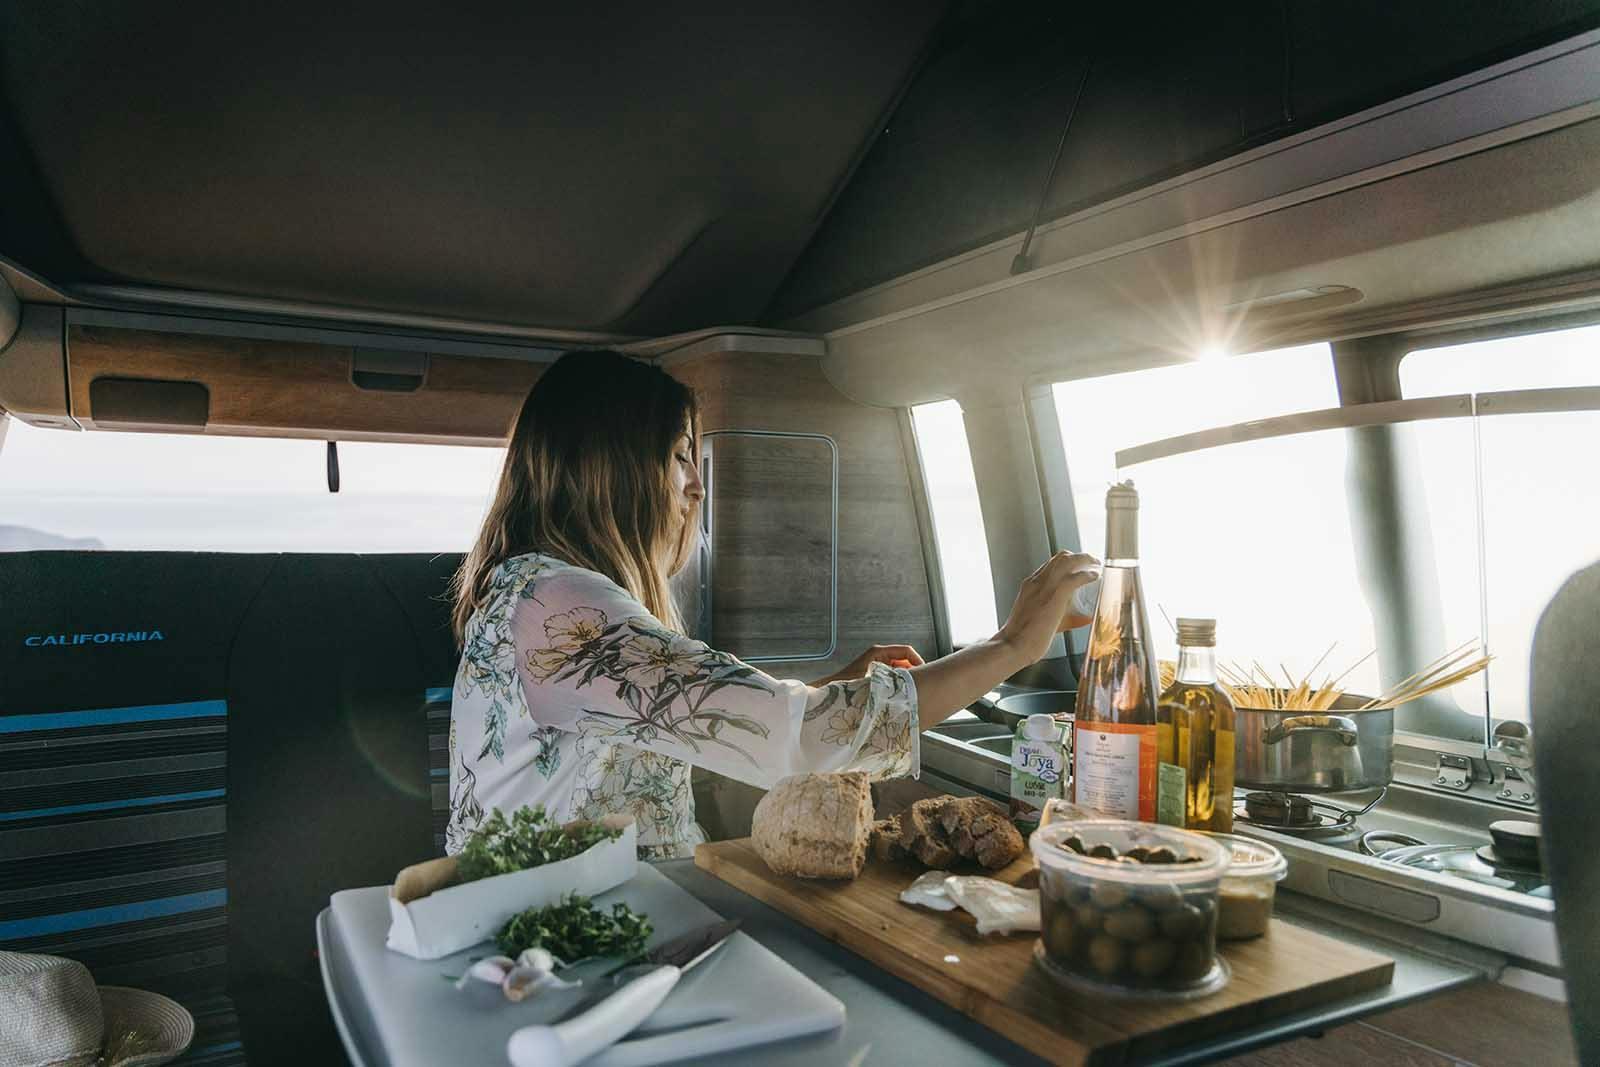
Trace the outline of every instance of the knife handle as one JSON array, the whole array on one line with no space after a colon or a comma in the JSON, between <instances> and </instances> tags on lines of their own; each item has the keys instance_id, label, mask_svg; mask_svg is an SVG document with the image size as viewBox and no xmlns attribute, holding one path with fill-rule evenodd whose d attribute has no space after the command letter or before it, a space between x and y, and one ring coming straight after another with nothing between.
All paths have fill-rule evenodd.
<instances>
[{"instance_id":1,"label":"knife handle","mask_svg":"<svg viewBox=\"0 0 1600 1067\"><path fill-rule=\"evenodd\" d=\"M557 1025L530 1025L516 1030L508 1040L507 1055L514 1067L572 1067L621 1039L638 1027L653 1013L675 986L682 972L676 966L664 965L627 984L585 1012Z\"/></svg>"}]
</instances>

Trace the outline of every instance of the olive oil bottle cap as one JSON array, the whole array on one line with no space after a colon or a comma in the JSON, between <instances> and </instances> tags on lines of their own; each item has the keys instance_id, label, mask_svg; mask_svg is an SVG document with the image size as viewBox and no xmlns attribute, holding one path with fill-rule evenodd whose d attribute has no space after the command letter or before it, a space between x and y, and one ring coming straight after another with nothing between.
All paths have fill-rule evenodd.
<instances>
[{"instance_id":1,"label":"olive oil bottle cap","mask_svg":"<svg viewBox=\"0 0 1600 1067\"><path fill-rule=\"evenodd\" d=\"M1216 620L1207 618L1185 618L1181 617L1176 620L1179 646L1200 647L1214 647L1216 642Z\"/></svg>"}]
</instances>

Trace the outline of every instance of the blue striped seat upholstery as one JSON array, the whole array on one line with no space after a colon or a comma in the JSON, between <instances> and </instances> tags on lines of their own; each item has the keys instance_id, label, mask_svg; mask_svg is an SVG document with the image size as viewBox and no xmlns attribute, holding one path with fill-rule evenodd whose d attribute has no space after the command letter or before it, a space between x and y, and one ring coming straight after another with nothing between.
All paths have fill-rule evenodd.
<instances>
[{"instance_id":1,"label":"blue striped seat upholstery","mask_svg":"<svg viewBox=\"0 0 1600 1067\"><path fill-rule=\"evenodd\" d=\"M227 705L219 699L164 705L0 715L0 891L0 948L65 956L84 962L102 984L126 985L162 992L184 1003L196 1017L197 1034L185 1063L228 1064L244 1062L233 1005L227 994L227 870L226 847Z\"/></svg>"},{"instance_id":2,"label":"blue striped seat upholstery","mask_svg":"<svg viewBox=\"0 0 1600 1067\"><path fill-rule=\"evenodd\" d=\"M436 856L445 855L445 832L450 813L449 780L449 736L452 695L451 686L427 688L423 696L423 710L426 722L428 745L428 769L430 785L433 839Z\"/></svg>"}]
</instances>

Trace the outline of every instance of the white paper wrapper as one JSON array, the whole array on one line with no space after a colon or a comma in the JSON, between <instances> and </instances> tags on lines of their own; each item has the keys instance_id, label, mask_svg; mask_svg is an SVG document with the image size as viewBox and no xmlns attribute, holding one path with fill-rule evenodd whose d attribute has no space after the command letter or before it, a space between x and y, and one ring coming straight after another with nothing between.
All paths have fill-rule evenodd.
<instances>
[{"instance_id":1,"label":"white paper wrapper","mask_svg":"<svg viewBox=\"0 0 1600 1067\"><path fill-rule=\"evenodd\" d=\"M602 843L577 856L551 864L452 886L403 905L390 895L391 925L385 942L389 949L417 959L437 959L494 937L508 919L526 909L556 903L571 893L594 897L634 877L637 866L636 826L629 818L620 838Z\"/></svg>"}]
</instances>

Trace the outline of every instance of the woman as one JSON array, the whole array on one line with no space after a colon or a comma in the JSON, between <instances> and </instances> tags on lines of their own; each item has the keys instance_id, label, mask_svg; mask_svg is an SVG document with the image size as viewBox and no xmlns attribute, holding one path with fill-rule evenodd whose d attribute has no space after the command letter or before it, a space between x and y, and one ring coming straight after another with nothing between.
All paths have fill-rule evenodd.
<instances>
[{"instance_id":1,"label":"woman","mask_svg":"<svg viewBox=\"0 0 1600 1067\"><path fill-rule=\"evenodd\" d=\"M698 414L692 391L658 368L611 352L568 352L535 384L516 422L497 490L477 541L456 576L454 624L464 647L451 709L449 853L456 853L489 809L540 803L559 821L625 811L637 819L641 859L686 856L703 837L695 824L689 774L693 763L763 788L794 772L864 770L882 777L919 773L919 733L979 697L1004 678L1043 655L1057 630L1088 621L1064 617L1071 592L1091 578L1076 571L1088 558L1057 554L1023 583L1008 621L994 637L927 665L908 645L874 646L836 676L811 685L774 678L685 636L667 582L688 561L699 527Z\"/></svg>"}]
</instances>

